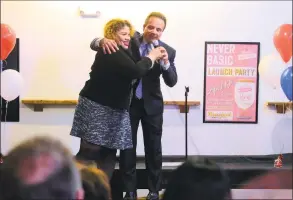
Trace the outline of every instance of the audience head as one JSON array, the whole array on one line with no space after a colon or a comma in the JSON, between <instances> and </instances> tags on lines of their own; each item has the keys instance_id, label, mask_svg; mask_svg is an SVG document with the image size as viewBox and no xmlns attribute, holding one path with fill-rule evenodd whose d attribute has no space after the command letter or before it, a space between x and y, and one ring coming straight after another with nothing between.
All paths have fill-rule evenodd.
<instances>
[{"instance_id":1,"label":"audience head","mask_svg":"<svg viewBox=\"0 0 293 200\"><path fill-rule=\"evenodd\" d=\"M163 200L180 200L178 199L191 200L197 199L204 200L222 200L226 199L230 197L230 185L228 176L219 166L212 162L206 159L199 159L195 160L191 160L187 161L176 169L173 173L171 179L168 184L163 196Z\"/></svg>"},{"instance_id":2,"label":"audience head","mask_svg":"<svg viewBox=\"0 0 293 200\"><path fill-rule=\"evenodd\" d=\"M143 26L143 32L144 40L149 43L155 41L153 40L158 40L160 39L162 34L166 27L167 21L167 19L164 14L163 14L159 12L153 12L149 14L145 20L145 22Z\"/></svg>"},{"instance_id":3,"label":"audience head","mask_svg":"<svg viewBox=\"0 0 293 200\"><path fill-rule=\"evenodd\" d=\"M82 167L80 170L81 175L82 179L82 183L84 191L84 200L107 200L111 199L110 185L109 182L107 175L105 173L94 166L90 167Z\"/></svg>"},{"instance_id":4,"label":"audience head","mask_svg":"<svg viewBox=\"0 0 293 200\"><path fill-rule=\"evenodd\" d=\"M134 32L134 28L129 21L117 18L115 19L113 19L107 22L104 28L104 37L106 38L115 40L116 43L126 49L129 47L130 39L132 35L133 37Z\"/></svg>"},{"instance_id":5,"label":"audience head","mask_svg":"<svg viewBox=\"0 0 293 200\"><path fill-rule=\"evenodd\" d=\"M46 137L34 137L34 138L27 140L20 144L10 151L6 157L4 164L1 167L1 192L2 198L7 200L14 199L83 199L83 192L80 175L72 156L69 150L62 145L62 143L57 140Z\"/></svg>"}]
</instances>

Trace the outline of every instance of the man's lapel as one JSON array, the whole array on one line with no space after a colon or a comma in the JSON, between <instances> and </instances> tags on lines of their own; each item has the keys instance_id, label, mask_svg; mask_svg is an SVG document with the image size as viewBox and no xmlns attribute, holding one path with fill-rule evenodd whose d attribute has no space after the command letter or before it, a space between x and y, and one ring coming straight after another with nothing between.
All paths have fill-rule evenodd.
<instances>
[{"instance_id":1,"label":"man's lapel","mask_svg":"<svg viewBox=\"0 0 293 200\"><path fill-rule=\"evenodd\" d=\"M131 41L131 48L130 46L132 53L133 56L136 60L137 61L141 59L139 48L141 43L143 39L143 37L142 36L138 36L137 34L137 37L133 37Z\"/></svg>"}]
</instances>

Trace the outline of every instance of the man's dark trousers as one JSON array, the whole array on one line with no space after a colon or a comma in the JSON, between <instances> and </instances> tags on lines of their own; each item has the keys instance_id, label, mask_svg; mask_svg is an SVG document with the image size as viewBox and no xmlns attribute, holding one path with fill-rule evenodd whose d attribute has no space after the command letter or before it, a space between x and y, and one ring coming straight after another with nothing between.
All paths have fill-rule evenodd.
<instances>
[{"instance_id":1,"label":"man's dark trousers","mask_svg":"<svg viewBox=\"0 0 293 200\"><path fill-rule=\"evenodd\" d=\"M162 174L162 149L161 142L162 134L163 114L161 113L154 115L148 115L144 108L144 99L140 100L134 97L130 109L130 114L132 130L134 148L121 151L120 154L120 168L122 172L122 177L124 185L126 192L132 192L136 191L136 156L137 134L139 123L141 121L143 132L145 152L145 161L146 167L148 174L148 180L149 190L152 192L157 192L160 190L160 186Z\"/></svg>"}]
</instances>

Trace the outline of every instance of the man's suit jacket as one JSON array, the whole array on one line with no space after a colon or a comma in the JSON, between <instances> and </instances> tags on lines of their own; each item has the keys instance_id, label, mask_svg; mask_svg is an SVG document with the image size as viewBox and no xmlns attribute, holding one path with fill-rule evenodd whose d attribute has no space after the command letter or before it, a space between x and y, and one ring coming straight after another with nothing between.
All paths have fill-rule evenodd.
<instances>
[{"instance_id":1,"label":"man's suit jacket","mask_svg":"<svg viewBox=\"0 0 293 200\"><path fill-rule=\"evenodd\" d=\"M177 75L176 68L174 62L176 54L176 50L171 47L165 43L159 40L159 45L165 48L168 54L169 61L171 66L166 70L162 69L159 63L155 63L152 69L145 74L142 79L142 85L144 104L145 109L147 114L151 115L162 114L164 109L163 98L161 90L160 77L162 75L164 81L167 86L172 87L177 84ZM141 34L137 31L131 39L130 47L132 55L135 59L137 63L141 58L139 50L140 45L143 39ZM95 38L91 43L90 48L95 51L99 51L96 41L102 38ZM139 84L137 82L136 86ZM134 93L135 95L135 90Z\"/></svg>"},{"instance_id":2,"label":"man's suit jacket","mask_svg":"<svg viewBox=\"0 0 293 200\"><path fill-rule=\"evenodd\" d=\"M153 63L151 59L147 57L142 58L138 63L129 50L125 50L121 48L114 53L110 54L104 54L102 50L103 49L99 49L95 57L95 60L92 66L90 74L90 79L86 81L85 85L81 91L80 95L98 103L102 105L108 106L112 108L119 109L129 109L130 101L130 96L132 88L132 83L134 79L140 78L146 74L150 70L153 65Z\"/></svg>"},{"instance_id":3,"label":"man's suit jacket","mask_svg":"<svg viewBox=\"0 0 293 200\"><path fill-rule=\"evenodd\" d=\"M142 89L143 93L144 107L147 113L147 114L151 115L162 114L164 110L163 96L161 90L160 76L162 75L164 81L167 86L172 87L177 83L177 75L176 68L174 63L176 52L173 48L161 41L159 41L159 45L165 48L168 54L169 61L171 66L165 71L160 64L156 62L151 70L148 71L146 75L142 77ZM140 45L143 39L141 35L137 31L131 41L131 45L130 47L134 57L139 61L141 58L139 50Z\"/></svg>"}]
</instances>

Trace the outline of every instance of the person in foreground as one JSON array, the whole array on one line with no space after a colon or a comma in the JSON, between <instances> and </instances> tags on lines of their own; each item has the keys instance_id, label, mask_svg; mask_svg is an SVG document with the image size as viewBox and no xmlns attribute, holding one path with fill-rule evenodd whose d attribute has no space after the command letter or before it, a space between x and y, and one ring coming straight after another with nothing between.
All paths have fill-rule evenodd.
<instances>
[{"instance_id":1,"label":"person in foreground","mask_svg":"<svg viewBox=\"0 0 293 200\"><path fill-rule=\"evenodd\" d=\"M131 35L134 33L133 27L127 20L119 19L112 19L104 26L104 36L112 39L118 44L118 48L116 52L112 54L104 54L102 50L98 51L91 68L90 77L79 94L80 95L74 116L73 124L70 135L81 138L80 149L76 156L77 160L84 161L89 161L93 160L97 163L97 167L104 171L110 179L115 168L117 149L122 150L133 148L129 112L129 108L131 97L131 90L134 80L143 76L152 68L156 60L162 58L163 54L161 48L155 49L150 52L146 55L138 62L133 57L128 49Z\"/></svg>"},{"instance_id":2,"label":"person in foreground","mask_svg":"<svg viewBox=\"0 0 293 200\"><path fill-rule=\"evenodd\" d=\"M101 170L97 168L96 169L96 165L85 165L78 162L76 162L77 166L80 171L84 193L84 199L82 200L110 200L112 199L111 194L110 183L108 178L106 174Z\"/></svg>"},{"instance_id":3,"label":"person in foreground","mask_svg":"<svg viewBox=\"0 0 293 200\"><path fill-rule=\"evenodd\" d=\"M231 193L230 180L227 172L215 163L207 159L203 158L194 158L187 161L180 166L172 172L171 178L168 182L168 184L164 193L162 200L192 200L196 199L205 200L228 200L232 199Z\"/></svg>"},{"instance_id":4,"label":"person in foreground","mask_svg":"<svg viewBox=\"0 0 293 200\"><path fill-rule=\"evenodd\" d=\"M7 155L3 164L1 164L0 183L0 200L25 200L48 199L75 199L80 200L84 199L84 191L82 187L81 176L75 163L75 160L70 152L59 140L43 136L38 136L24 141L12 149Z\"/></svg>"},{"instance_id":5,"label":"person in foreground","mask_svg":"<svg viewBox=\"0 0 293 200\"><path fill-rule=\"evenodd\" d=\"M161 90L160 77L162 75L164 81L167 86L172 87L177 84L177 74L174 62L177 51L159 39L166 27L167 19L162 13L156 12L152 12L147 17L143 26L143 35L137 32L134 35L131 40L131 51L135 59L138 61L143 58L145 52L151 49L160 47L165 49L164 57L160 61L155 63L154 67L143 77L135 84L133 99L131 103L130 113L133 143L133 148L122 150L120 154L120 168L122 172L123 179L126 190L125 200L134 200L137 198L136 189L136 156L137 134L139 123L141 121L143 132L146 163L146 168L149 174L148 176L149 192L147 199L150 200L158 200L161 185L162 167L162 149L161 140L162 136L163 116L164 104ZM101 47L103 48L104 52L110 55L115 54L118 48L116 42L112 39L108 37L103 38L95 38L91 43L91 49L99 52Z\"/></svg>"}]
</instances>

